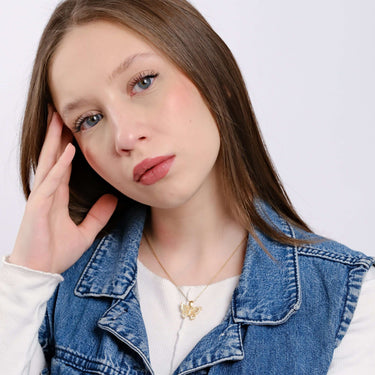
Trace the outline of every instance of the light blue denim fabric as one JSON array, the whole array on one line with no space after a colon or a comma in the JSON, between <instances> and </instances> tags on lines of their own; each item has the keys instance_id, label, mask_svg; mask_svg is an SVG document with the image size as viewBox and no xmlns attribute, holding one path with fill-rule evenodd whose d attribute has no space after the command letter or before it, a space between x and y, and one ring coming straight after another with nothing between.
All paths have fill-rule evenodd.
<instances>
[{"instance_id":1,"label":"light blue denim fabric","mask_svg":"<svg viewBox=\"0 0 375 375\"><path fill-rule=\"evenodd\" d=\"M249 237L243 270L226 318L200 341L178 367L174 374L249 375L326 375L335 348L344 336L351 321L365 273L375 263L373 259L327 239L300 247L280 245L259 233L261 241L276 260L266 255L254 239ZM40 341L50 366L43 373L70 375L87 374L127 375L152 374L146 332L140 309L136 288L138 247L142 234L146 211L145 207L137 205L130 209L113 233L94 244L77 263L64 273L64 279L49 302L45 320L40 330ZM259 209L275 226L291 237L317 239L318 237L293 228L265 205L260 204Z\"/></svg>"}]
</instances>

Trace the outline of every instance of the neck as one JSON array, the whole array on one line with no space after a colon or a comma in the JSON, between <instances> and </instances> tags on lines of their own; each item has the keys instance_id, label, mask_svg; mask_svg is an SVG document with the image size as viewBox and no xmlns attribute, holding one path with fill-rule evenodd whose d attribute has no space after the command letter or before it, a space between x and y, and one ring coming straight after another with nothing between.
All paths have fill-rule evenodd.
<instances>
[{"instance_id":1,"label":"neck","mask_svg":"<svg viewBox=\"0 0 375 375\"><path fill-rule=\"evenodd\" d=\"M222 265L245 236L246 232L234 218L221 193L217 190L210 189L210 191L202 191L183 205L172 209L152 208L146 229L147 235L161 262L180 285L199 285L207 283L210 278ZM242 267L245 243L223 270L214 282L240 274ZM157 263L146 243L143 240L140 250L140 259L144 265L162 277L166 276Z\"/></svg>"}]
</instances>

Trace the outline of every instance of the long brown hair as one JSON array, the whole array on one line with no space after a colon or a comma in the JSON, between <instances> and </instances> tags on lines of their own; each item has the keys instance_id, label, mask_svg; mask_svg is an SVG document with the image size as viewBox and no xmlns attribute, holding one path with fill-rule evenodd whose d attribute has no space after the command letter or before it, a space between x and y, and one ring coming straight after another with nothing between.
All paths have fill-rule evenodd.
<instances>
[{"instance_id":1,"label":"long brown hair","mask_svg":"<svg viewBox=\"0 0 375 375\"><path fill-rule=\"evenodd\" d=\"M226 45L212 29L203 17L191 4L183 0L67 0L59 5L52 15L42 35L34 64L23 124L21 147L21 175L25 196L30 196L30 177L35 170L46 132L47 120L47 104L52 102L48 84L48 69L51 58L67 32L73 27L97 20L105 20L123 25L137 33L150 42L166 55L195 85L201 94L216 121L221 139L221 145L218 160L224 191L238 220L253 236L256 228L273 239L282 243L293 244L297 242L276 229L265 220L257 208L255 202L260 200L268 204L280 215L293 224L308 231L308 227L298 215L292 205L273 166L261 136L253 109L241 74L232 54ZM78 224L98 197L107 192L121 195L92 170L77 147L78 152L74 160L70 185L70 215ZM123 196L119 198L125 206L130 200Z\"/></svg>"}]
</instances>

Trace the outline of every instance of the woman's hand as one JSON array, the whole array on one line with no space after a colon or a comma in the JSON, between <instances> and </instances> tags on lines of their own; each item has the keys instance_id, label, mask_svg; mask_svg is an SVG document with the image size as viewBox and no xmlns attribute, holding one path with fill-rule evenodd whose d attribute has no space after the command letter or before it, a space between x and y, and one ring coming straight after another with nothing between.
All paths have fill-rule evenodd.
<instances>
[{"instance_id":1,"label":"woman's hand","mask_svg":"<svg viewBox=\"0 0 375 375\"><path fill-rule=\"evenodd\" d=\"M63 131L64 126L59 115L50 111L49 116L49 124L45 140L39 159L32 190L26 205L24 216L19 230L14 249L8 260L11 263L46 272L61 273L74 264L92 243L99 232L106 224L113 213L118 200L112 195L104 195L93 206L81 224L77 225L70 218L68 209L69 197L69 182L71 171L71 165L75 152L75 147L70 143L72 138L70 133Z\"/></svg>"}]
</instances>

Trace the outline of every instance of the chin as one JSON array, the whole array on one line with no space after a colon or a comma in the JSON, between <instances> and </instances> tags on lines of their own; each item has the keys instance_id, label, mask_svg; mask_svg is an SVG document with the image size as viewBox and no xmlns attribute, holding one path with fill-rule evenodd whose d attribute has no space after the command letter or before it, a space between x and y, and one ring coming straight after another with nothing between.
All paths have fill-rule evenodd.
<instances>
[{"instance_id":1,"label":"chin","mask_svg":"<svg viewBox=\"0 0 375 375\"><path fill-rule=\"evenodd\" d=\"M199 178L190 175L182 179L171 178L167 178L159 183L144 188L144 187L129 189L118 189L125 195L138 202L151 207L159 209L177 209L189 205L200 207L206 202L211 201L217 192L217 188L216 179L212 176L204 175L203 177Z\"/></svg>"},{"instance_id":2,"label":"chin","mask_svg":"<svg viewBox=\"0 0 375 375\"><path fill-rule=\"evenodd\" d=\"M189 202L189 198L175 197L170 197L166 196L164 197L159 197L155 199L148 199L143 201L139 201L139 202L149 206L152 208L163 209L167 210L170 209L175 209L179 208L183 206Z\"/></svg>"},{"instance_id":3,"label":"chin","mask_svg":"<svg viewBox=\"0 0 375 375\"><path fill-rule=\"evenodd\" d=\"M132 199L138 202L153 208L162 209L176 209L181 207L190 202L195 194L191 192L183 191L179 191L175 189L172 191L164 189L161 191L152 193L142 197L138 196L128 196Z\"/></svg>"}]
</instances>

